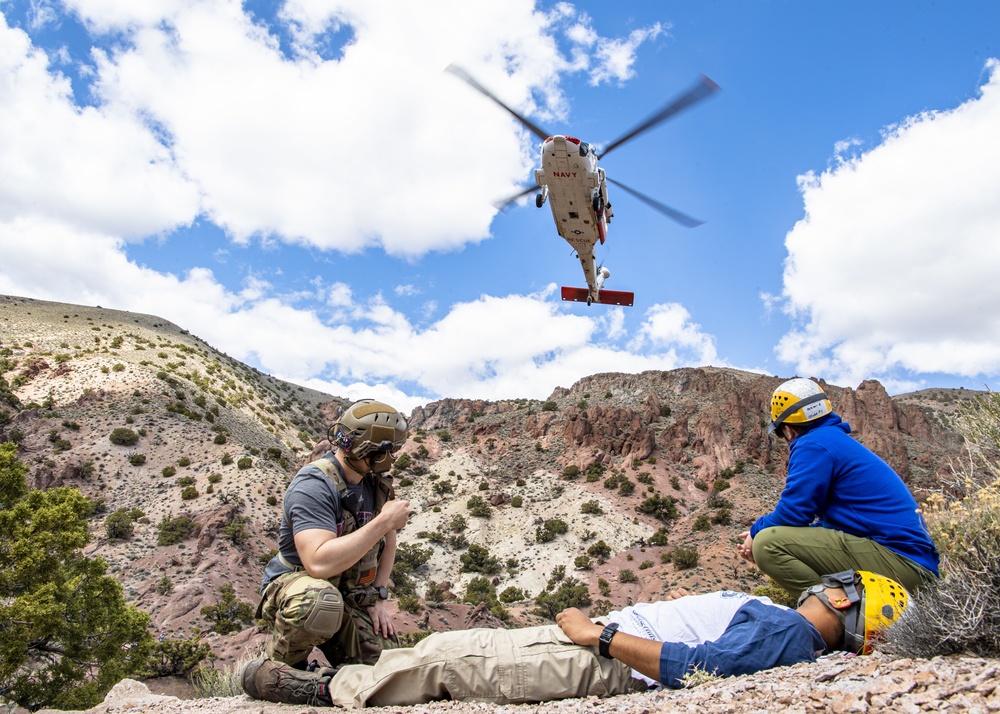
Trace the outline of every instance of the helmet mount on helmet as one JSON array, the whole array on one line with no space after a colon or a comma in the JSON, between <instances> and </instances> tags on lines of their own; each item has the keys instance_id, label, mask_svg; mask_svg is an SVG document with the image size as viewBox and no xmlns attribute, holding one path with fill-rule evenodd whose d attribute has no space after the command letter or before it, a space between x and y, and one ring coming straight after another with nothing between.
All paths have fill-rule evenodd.
<instances>
[{"instance_id":1,"label":"helmet mount on helmet","mask_svg":"<svg viewBox=\"0 0 1000 714\"><path fill-rule=\"evenodd\" d=\"M393 453L401 448L406 439L407 422L401 413L386 404L371 399L359 400L343 411L337 423L330 427L329 433L330 441L338 446L345 454L348 459L365 465L364 472L383 473L391 469L394 460Z\"/></svg>"},{"instance_id":2,"label":"helmet mount on helmet","mask_svg":"<svg viewBox=\"0 0 1000 714\"><path fill-rule=\"evenodd\" d=\"M798 599L798 606L813 595L836 615L843 626L843 637L840 649L858 654L869 654L884 630L898 620L908 605L909 596L904 587L892 579L872 572L850 570L822 576L822 584L815 585L803 592ZM840 588L845 592L845 598L831 597L828 590Z\"/></svg>"}]
</instances>

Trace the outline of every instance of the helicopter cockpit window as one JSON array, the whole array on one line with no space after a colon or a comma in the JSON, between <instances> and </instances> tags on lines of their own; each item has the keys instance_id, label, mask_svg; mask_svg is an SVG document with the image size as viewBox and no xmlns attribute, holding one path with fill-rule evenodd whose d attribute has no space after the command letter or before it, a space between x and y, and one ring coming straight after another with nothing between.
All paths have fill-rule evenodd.
<instances>
[{"instance_id":1,"label":"helicopter cockpit window","mask_svg":"<svg viewBox=\"0 0 1000 714\"><path fill-rule=\"evenodd\" d=\"M581 157L585 156L589 153L590 147L588 143L581 141L579 145L579 153Z\"/></svg>"}]
</instances>

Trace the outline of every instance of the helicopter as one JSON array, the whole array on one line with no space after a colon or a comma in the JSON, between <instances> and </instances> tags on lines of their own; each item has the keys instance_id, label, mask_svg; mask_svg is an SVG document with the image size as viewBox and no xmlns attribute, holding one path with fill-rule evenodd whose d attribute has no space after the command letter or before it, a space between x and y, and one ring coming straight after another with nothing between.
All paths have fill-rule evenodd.
<instances>
[{"instance_id":1,"label":"helicopter","mask_svg":"<svg viewBox=\"0 0 1000 714\"><path fill-rule=\"evenodd\" d=\"M604 245L614 212L609 199L607 186L609 182L684 226L695 227L702 222L662 203L608 176L598 163L607 154L694 104L710 96L720 87L705 75L692 88L681 94L643 121L599 150L592 145L572 136L547 132L506 104L459 66L451 64L445 70L458 77L508 112L541 141L541 166L534 171L535 184L497 204L500 210L537 189L535 204L540 209L548 201L558 233L574 250L582 268L587 284L586 288L561 287L561 300L624 306L633 306L635 293L603 289L603 285L610 275L610 269L596 262L595 247L598 242Z\"/></svg>"}]
</instances>

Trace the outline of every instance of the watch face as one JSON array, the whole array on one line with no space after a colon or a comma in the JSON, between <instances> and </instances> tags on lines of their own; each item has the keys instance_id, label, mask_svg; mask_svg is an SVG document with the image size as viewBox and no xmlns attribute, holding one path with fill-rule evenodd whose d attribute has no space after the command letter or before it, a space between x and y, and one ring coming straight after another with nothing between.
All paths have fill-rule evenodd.
<instances>
[{"instance_id":1,"label":"watch face","mask_svg":"<svg viewBox=\"0 0 1000 714\"><path fill-rule=\"evenodd\" d=\"M380 586L376 588L379 599L385 600L388 599L388 589L384 586Z\"/></svg>"}]
</instances>

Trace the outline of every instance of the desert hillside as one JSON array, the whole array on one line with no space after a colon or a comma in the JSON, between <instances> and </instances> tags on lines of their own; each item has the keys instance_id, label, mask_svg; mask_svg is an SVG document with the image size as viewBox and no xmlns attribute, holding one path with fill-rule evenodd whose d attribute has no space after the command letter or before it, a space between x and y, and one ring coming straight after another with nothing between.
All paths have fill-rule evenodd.
<instances>
[{"instance_id":1,"label":"desert hillside","mask_svg":"<svg viewBox=\"0 0 1000 714\"><path fill-rule=\"evenodd\" d=\"M735 556L736 534L774 505L783 485L785 449L765 438L767 404L773 388L786 378L708 367L636 374L597 374L554 390L547 400L516 399L491 402L445 398L412 410L404 467L397 472L397 494L410 500L415 512L400 541L428 557L408 575L414 596L392 599L405 633L467 625L472 607L461 601L471 580L486 573L504 600L511 625L541 622L537 598L568 578L584 587L596 608L654 599L671 588L751 590L763 582L760 574ZM151 615L154 633L173 639L201 635L217 655L216 666L228 666L259 643L261 634L250 622L238 635L212 633L199 610L218 601L219 586L230 583L241 600L254 605L263 564L273 552L284 486L320 440L346 400L272 378L229 357L175 325L154 316L0 296L0 374L8 386L0 439L15 439L34 486L72 485L104 505L92 522L88 554L102 557L132 603ZM879 383L868 380L855 389L826 385L836 408L853 426L857 437L893 465L919 498L940 487L962 455L957 405L974 393L940 388L891 398ZM108 539L105 518L118 509L137 509L143 513L128 539ZM183 517L192 518L193 530L176 545L157 545L162 522ZM114 444L112 434L123 429L135 433L135 443ZM469 569L461 557L471 553L492 566Z\"/></svg>"}]
</instances>

